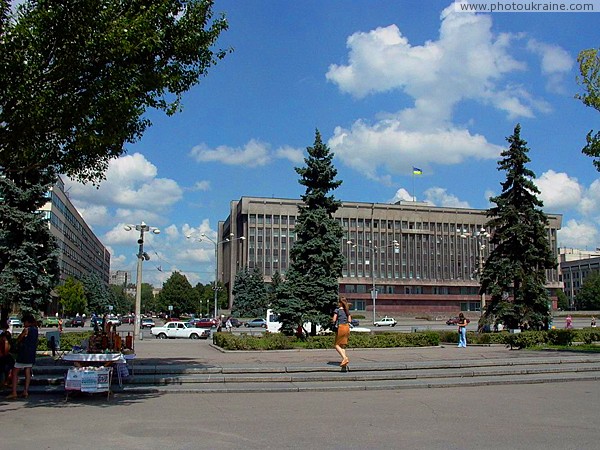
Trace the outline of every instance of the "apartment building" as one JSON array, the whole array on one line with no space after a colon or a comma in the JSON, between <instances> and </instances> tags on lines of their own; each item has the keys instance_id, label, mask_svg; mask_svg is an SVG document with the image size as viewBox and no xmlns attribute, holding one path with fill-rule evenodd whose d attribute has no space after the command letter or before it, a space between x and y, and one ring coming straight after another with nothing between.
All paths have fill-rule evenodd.
<instances>
[{"instance_id":1,"label":"apartment building","mask_svg":"<svg viewBox=\"0 0 600 450\"><path fill-rule=\"evenodd\" d=\"M60 177L48 193L48 201L45 206L41 208L48 220L51 233L55 237L61 252L59 257L60 277L62 282L69 276L79 279L86 274L97 274L105 283L109 284L110 253L91 230L69 199L64 189L64 183Z\"/></svg>"}]
</instances>

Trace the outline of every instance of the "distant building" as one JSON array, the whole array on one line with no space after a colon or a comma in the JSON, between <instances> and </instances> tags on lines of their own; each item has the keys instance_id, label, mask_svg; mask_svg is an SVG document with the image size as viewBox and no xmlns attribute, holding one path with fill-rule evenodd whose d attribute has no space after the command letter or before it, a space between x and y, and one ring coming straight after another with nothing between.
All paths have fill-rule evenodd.
<instances>
[{"instance_id":1,"label":"distant building","mask_svg":"<svg viewBox=\"0 0 600 450\"><path fill-rule=\"evenodd\" d=\"M84 274L97 274L101 280L108 284L109 280L110 258L110 253L88 226L71 202L64 190L64 184L60 178L48 193L48 202L41 209L48 220L50 231L55 238L61 251L59 258L60 275L61 283L70 276L80 280Z\"/></svg>"},{"instance_id":2,"label":"distant building","mask_svg":"<svg viewBox=\"0 0 600 450\"><path fill-rule=\"evenodd\" d=\"M379 315L427 313L436 314L453 314L459 311L478 311L481 307L478 276L482 263L489 254L490 248L486 234L477 234L488 221L487 210L438 207L423 203L405 202L395 204L344 202L334 216L345 231L339 248L346 260L339 283L339 292L350 301L354 310L365 312L372 311L374 295L376 299L376 311ZM218 279L226 285L232 303L232 290L236 273L245 267L261 269L267 283L275 272L285 275L290 263L289 253L296 240L295 225L301 200L269 198L242 197L239 201L231 201L229 218L219 224L218 239L221 243L218 247ZM551 248L558 260L557 233L561 226L562 215L549 215L548 237ZM556 308L555 290L562 288L557 269L547 271L547 288L553 298L553 307ZM227 240L231 233L246 240Z\"/></svg>"},{"instance_id":3,"label":"distant building","mask_svg":"<svg viewBox=\"0 0 600 450\"><path fill-rule=\"evenodd\" d=\"M564 287L564 292L569 300L569 308L572 309L575 307L575 298L589 274L596 272L600 272L600 250L592 251L572 249L566 249L560 248L560 277Z\"/></svg>"},{"instance_id":4,"label":"distant building","mask_svg":"<svg viewBox=\"0 0 600 450\"><path fill-rule=\"evenodd\" d=\"M133 283L131 276L131 271L118 270L110 272L110 278L109 283L112 285L116 285L125 287L129 284Z\"/></svg>"}]
</instances>

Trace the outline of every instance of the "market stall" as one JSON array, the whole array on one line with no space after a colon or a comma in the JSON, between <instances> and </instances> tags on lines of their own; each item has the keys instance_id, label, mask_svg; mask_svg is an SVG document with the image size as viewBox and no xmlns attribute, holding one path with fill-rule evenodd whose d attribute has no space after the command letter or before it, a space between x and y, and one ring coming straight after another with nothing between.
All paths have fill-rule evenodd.
<instances>
[{"instance_id":1,"label":"market stall","mask_svg":"<svg viewBox=\"0 0 600 450\"><path fill-rule=\"evenodd\" d=\"M96 393L97 392L106 392L110 396L112 379L115 369L118 378L119 386L122 387L123 381L129 374L127 362L131 361L133 372L133 361L135 357L133 350L133 339L129 335L124 338L116 331L116 326L107 325L106 327L94 327L94 334L80 345L62 356L63 361L73 362L73 367L68 369L65 379L65 390L68 396L70 392L75 391Z\"/></svg>"}]
</instances>

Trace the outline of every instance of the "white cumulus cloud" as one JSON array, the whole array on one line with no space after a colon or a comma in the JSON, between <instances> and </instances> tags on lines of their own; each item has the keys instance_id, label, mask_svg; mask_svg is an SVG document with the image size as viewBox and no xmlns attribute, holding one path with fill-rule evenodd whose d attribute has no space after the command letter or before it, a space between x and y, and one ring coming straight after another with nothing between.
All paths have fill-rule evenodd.
<instances>
[{"instance_id":1,"label":"white cumulus cloud","mask_svg":"<svg viewBox=\"0 0 600 450\"><path fill-rule=\"evenodd\" d=\"M469 202L462 201L457 197L455 195L449 194L445 188L437 187L433 187L425 191L425 198L427 202L437 206L459 208L470 208Z\"/></svg>"},{"instance_id":2,"label":"white cumulus cloud","mask_svg":"<svg viewBox=\"0 0 600 450\"><path fill-rule=\"evenodd\" d=\"M128 222L148 221L159 219L160 213L168 209L182 198L183 192L175 180L157 177L157 168L140 153L133 153L110 161L106 174L106 179L97 187L87 184L81 184L66 177L65 184L71 200L81 213L88 224L92 225L96 224L105 225L111 221L122 220Z\"/></svg>"},{"instance_id":3,"label":"white cumulus cloud","mask_svg":"<svg viewBox=\"0 0 600 450\"><path fill-rule=\"evenodd\" d=\"M551 212L559 212L563 210L576 208L579 204L581 200L583 192L582 186L578 183L577 179L569 177L566 173L558 173L552 170L549 170L542 174L538 179L534 180L540 192L539 198L544 202L544 210Z\"/></svg>"},{"instance_id":4,"label":"white cumulus cloud","mask_svg":"<svg viewBox=\"0 0 600 450\"><path fill-rule=\"evenodd\" d=\"M557 233L558 239L558 243L560 247L567 247L585 249L595 248L599 237L597 228L592 224L578 221L574 219L570 219Z\"/></svg>"},{"instance_id":5,"label":"white cumulus cloud","mask_svg":"<svg viewBox=\"0 0 600 450\"><path fill-rule=\"evenodd\" d=\"M389 184L392 175L410 173L412 165L427 168L434 164L454 165L469 159L496 159L503 148L487 141L486 137L469 131L462 125L452 124L453 113L462 101L476 101L483 105L489 105L505 113L508 118L530 117L550 111L549 103L532 95L526 88L511 81L509 75L529 69L526 64L513 55L513 43L524 38L524 34L495 34L492 29L492 16L470 13L457 13L452 4L442 12L439 36L420 45L412 45L395 24L352 34L347 40L348 64L331 64L325 77L342 91L360 99L370 95L399 91L412 98L415 104L393 113L380 113L377 120L358 119L350 126L337 126L328 144L342 162L372 179ZM531 40L531 50L542 56L545 75L563 73L568 63L563 49Z\"/></svg>"},{"instance_id":6,"label":"white cumulus cloud","mask_svg":"<svg viewBox=\"0 0 600 450\"><path fill-rule=\"evenodd\" d=\"M232 147L224 145L212 149L203 143L193 147L189 154L198 162L218 162L229 165L243 165L249 167L254 167L263 166L269 163L271 159L269 151L269 145L252 138L242 147Z\"/></svg>"},{"instance_id":7,"label":"white cumulus cloud","mask_svg":"<svg viewBox=\"0 0 600 450\"><path fill-rule=\"evenodd\" d=\"M412 195L404 188L399 188L396 192L394 196L388 203L394 204L400 201L412 201L414 200Z\"/></svg>"}]
</instances>

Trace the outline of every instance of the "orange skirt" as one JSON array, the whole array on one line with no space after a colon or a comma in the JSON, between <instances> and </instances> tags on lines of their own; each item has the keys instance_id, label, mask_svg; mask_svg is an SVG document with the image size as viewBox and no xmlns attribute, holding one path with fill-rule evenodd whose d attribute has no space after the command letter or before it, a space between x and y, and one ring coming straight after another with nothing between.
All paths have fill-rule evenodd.
<instances>
[{"instance_id":1,"label":"orange skirt","mask_svg":"<svg viewBox=\"0 0 600 450\"><path fill-rule=\"evenodd\" d=\"M339 324L338 329L335 340L335 345L347 345L349 336L350 334L350 329L349 324Z\"/></svg>"}]
</instances>

